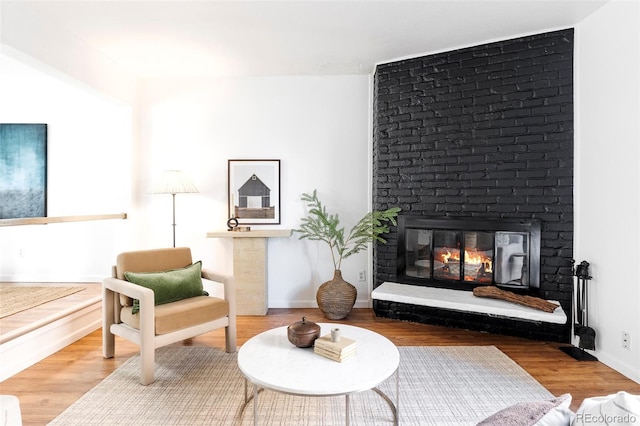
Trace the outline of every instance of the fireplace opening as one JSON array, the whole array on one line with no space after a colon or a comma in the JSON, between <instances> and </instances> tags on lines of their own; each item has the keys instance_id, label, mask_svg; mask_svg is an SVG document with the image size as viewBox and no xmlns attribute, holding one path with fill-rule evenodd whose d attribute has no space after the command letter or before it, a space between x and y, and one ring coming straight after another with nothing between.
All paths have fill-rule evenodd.
<instances>
[{"instance_id":1,"label":"fireplace opening","mask_svg":"<svg viewBox=\"0 0 640 426\"><path fill-rule=\"evenodd\" d=\"M398 237L397 276L404 282L417 285L468 290L481 285L496 285L502 287L527 290L540 287L540 221L533 219L508 219L450 218L431 219L423 217L398 216Z\"/></svg>"}]
</instances>

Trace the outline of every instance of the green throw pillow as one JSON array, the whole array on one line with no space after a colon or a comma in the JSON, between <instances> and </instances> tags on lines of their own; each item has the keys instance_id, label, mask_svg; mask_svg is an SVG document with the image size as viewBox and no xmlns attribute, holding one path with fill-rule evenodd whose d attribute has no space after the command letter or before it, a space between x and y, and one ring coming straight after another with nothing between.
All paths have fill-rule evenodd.
<instances>
[{"instance_id":1,"label":"green throw pillow","mask_svg":"<svg viewBox=\"0 0 640 426\"><path fill-rule=\"evenodd\" d=\"M187 267L178 269L159 272L147 272L143 273L125 272L124 275L128 281L153 290L155 306L197 296L208 295L203 289L201 274L201 260ZM139 301L134 299L132 313L135 314L139 312Z\"/></svg>"}]
</instances>

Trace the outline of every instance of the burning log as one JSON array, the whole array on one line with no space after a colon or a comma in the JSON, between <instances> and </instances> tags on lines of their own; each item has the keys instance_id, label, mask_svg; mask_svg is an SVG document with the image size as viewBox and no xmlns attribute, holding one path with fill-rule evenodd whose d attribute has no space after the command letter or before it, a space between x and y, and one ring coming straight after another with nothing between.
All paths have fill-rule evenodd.
<instances>
[{"instance_id":1,"label":"burning log","mask_svg":"<svg viewBox=\"0 0 640 426\"><path fill-rule=\"evenodd\" d=\"M506 291L494 286L481 286L473 289L474 296L491 298L503 300L522 305L541 310L545 312L552 313L559 305L537 297L523 295L519 295L509 291Z\"/></svg>"}]
</instances>

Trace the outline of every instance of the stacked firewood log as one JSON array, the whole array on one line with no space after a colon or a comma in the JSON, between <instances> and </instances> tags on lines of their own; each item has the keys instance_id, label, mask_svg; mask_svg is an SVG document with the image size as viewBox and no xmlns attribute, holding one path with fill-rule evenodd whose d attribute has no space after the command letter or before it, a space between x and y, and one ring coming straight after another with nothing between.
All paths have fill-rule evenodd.
<instances>
[{"instance_id":1,"label":"stacked firewood log","mask_svg":"<svg viewBox=\"0 0 640 426\"><path fill-rule=\"evenodd\" d=\"M512 292L500 289L494 286L481 286L473 289L474 296L491 298L503 300L515 303L551 313L560 305L537 297L523 295L519 295Z\"/></svg>"}]
</instances>

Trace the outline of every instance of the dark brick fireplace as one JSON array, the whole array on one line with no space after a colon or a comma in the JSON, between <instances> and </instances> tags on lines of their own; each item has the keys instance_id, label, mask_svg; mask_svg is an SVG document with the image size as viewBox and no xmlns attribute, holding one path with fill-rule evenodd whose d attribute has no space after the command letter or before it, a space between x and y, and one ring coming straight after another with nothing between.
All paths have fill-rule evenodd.
<instances>
[{"instance_id":1,"label":"dark brick fireplace","mask_svg":"<svg viewBox=\"0 0 640 426\"><path fill-rule=\"evenodd\" d=\"M565 312L571 312L573 237L573 28L378 65L374 78L373 163L373 207L377 210L399 205L403 215L436 219L460 217L483 219L535 220L540 222L540 243L539 286L526 288L526 294L560 302ZM549 340L569 341L570 323L538 334L539 324L477 326L483 319L430 311L421 314L418 308L374 304L374 310L382 315L467 328L476 328ZM388 236L386 244L376 244L374 251L374 288L385 282L402 282L397 270L398 236L395 227Z\"/></svg>"}]
</instances>

